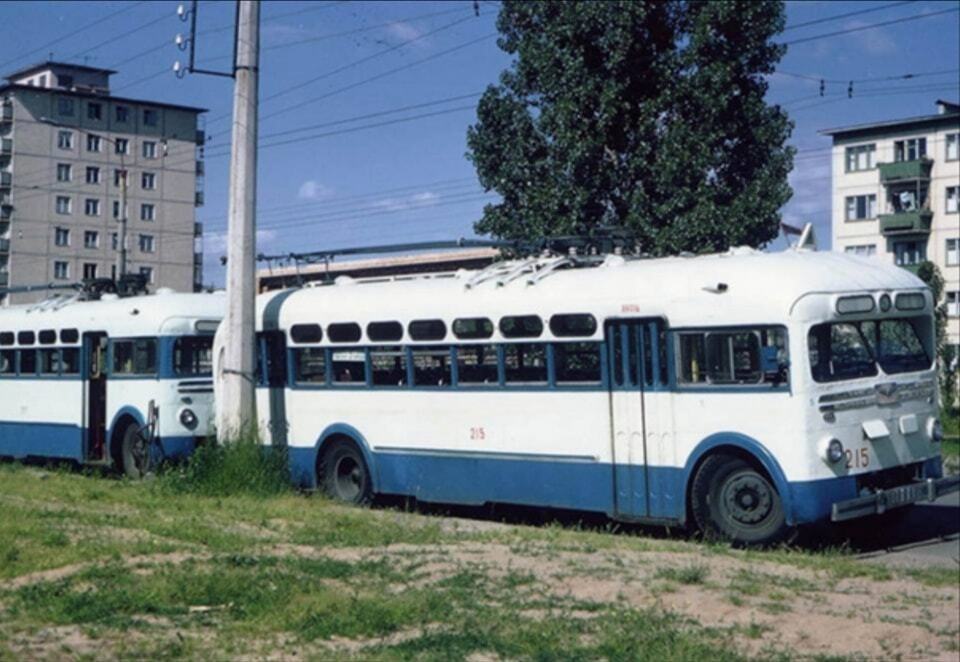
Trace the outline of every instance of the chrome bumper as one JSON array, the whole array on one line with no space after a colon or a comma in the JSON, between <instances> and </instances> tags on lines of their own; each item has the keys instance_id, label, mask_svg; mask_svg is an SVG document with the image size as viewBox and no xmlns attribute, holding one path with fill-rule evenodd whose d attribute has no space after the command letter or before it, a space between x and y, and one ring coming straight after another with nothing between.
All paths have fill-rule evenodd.
<instances>
[{"instance_id":1,"label":"chrome bumper","mask_svg":"<svg viewBox=\"0 0 960 662\"><path fill-rule=\"evenodd\" d=\"M887 489L879 489L871 495L834 503L832 509L831 520L835 522L848 520L875 514L881 514L889 510L922 501L931 502L943 495L960 491L960 475L936 479L931 478L922 482L918 482Z\"/></svg>"}]
</instances>

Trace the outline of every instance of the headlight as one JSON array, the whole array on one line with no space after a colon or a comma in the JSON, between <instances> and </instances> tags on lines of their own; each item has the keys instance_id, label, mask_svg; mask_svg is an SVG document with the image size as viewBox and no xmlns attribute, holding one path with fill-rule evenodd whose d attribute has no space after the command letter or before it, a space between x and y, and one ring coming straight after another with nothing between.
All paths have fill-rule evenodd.
<instances>
[{"instance_id":1,"label":"headlight","mask_svg":"<svg viewBox=\"0 0 960 662\"><path fill-rule=\"evenodd\" d=\"M928 421L927 430L928 435L932 442L938 443L942 442L944 438L944 434L941 422L934 418L932 418Z\"/></svg>"},{"instance_id":2,"label":"headlight","mask_svg":"<svg viewBox=\"0 0 960 662\"><path fill-rule=\"evenodd\" d=\"M195 413L190 408L185 408L180 411L179 420L182 425L188 429L192 430L198 425L198 419Z\"/></svg>"},{"instance_id":3,"label":"headlight","mask_svg":"<svg viewBox=\"0 0 960 662\"><path fill-rule=\"evenodd\" d=\"M842 443L838 440L834 438L830 438L823 442L821 452L823 458L829 463L834 464L838 463L844 459L844 449Z\"/></svg>"}]
</instances>

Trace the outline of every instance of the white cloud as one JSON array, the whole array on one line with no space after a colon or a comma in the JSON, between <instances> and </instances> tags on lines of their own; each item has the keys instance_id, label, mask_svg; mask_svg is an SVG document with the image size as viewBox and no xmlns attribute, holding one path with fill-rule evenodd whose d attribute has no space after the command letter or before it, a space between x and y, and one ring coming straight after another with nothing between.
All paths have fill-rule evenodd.
<instances>
[{"instance_id":1,"label":"white cloud","mask_svg":"<svg viewBox=\"0 0 960 662\"><path fill-rule=\"evenodd\" d=\"M267 24L262 27L261 31L261 35L265 45L274 45L303 40L312 37L315 33L311 30L299 26L282 24Z\"/></svg>"},{"instance_id":2,"label":"white cloud","mask_svg":"<svg viewBox=\"0 0 960 662\"><path fill-rule=\"evenodd\" d=\"M398 198L387 198L375 201L370 206L374 208L389 211L397 211L432 206L438 203L440 199L440 195L430 191L424 191L407 196Z\"/></svg>"},{"instance_id":3,"label":"white cloud","mask_svg":"<svg viewBox=\"0 0 960 662\"><path fill-rule=\"evenodd\" d=\"M314 180L306 180L300 187L298 191L298 198L305 200L318 200L330 197L333 193L332 189Z\"/></svg>"},{"instance_id":4,"label":"white cloud","mask_svg":"<svg viewBox=\"0 0 960 662\"><path fill-rule=\"evenodd\" d=\"M897 52L898 48L896 42L892 37L889 32L881 28L873 28L875 29L862 30L851 35L864 51L871 55L886 55ZM857 20L846 22L844 29L854 29L866 26L868 23Z\"/></svg>"},{"instance_id":5,"label":"white cloud","mask_svg":"<svg viewBox=\"0 0 960 662\"><path fill-rule=\"evenodd\" d=\"M420 38L425 34L421 30L410 24L405 22L400 21L392 23L386 28L387 32L391 37L404 42L416 39L413 43L419 45L426 45L428 40Z\"/></svg>"},{"instance_id":6,"label":"white cloud","mask_svg":"<svg viewBox=\"0 0 960 662\"><path fill-rule=\"evenodd\" d=\"M221 232L205 233L203 237L203 248L205 261L210 260L218 261L226 254L228 242L227 243L228 236L226 231ZM256 231L256 238L258 247L263 247L272 243L278 238L278 234L275 230L265 229L261 229Z\"/></svg>"}]
</instances>

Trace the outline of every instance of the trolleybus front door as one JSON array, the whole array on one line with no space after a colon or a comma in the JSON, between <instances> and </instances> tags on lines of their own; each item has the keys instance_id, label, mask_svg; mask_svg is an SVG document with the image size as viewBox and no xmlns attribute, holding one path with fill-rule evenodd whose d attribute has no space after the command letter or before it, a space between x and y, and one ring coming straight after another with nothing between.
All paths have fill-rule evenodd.
<instances>
[{"instance_id":1,"label":"trolleybus front door","mask_svg":"<svg viewBox=\"0 0 960 662\"><path fill-rule=\"evenodd\" d=\"M617 516L628 518L660 517L659 509L652 502L650 469L651 457L657 454L648 445L656 442L663 412L657 410L663 406L655 392L662 390L666 381L666 354L663 337L665 325L661 319L613 320L606 325L606 336L608 348L612 446L613 450L615 507Z\"/></svg>"},{"instance_id":2,"label":"trolleybus front door","mask_svg":"<svg viewBox=\"0 0 960 662\"><path fill-rule=\"evenodd\" d=\"M83 357L85 394L84 428L86 432L86 460L91 461L108 461L108 446L106 442L106 393L107 375L106 370L107 334L102 332L92 332L83 334Z\"/></svg>"}]
</instances>

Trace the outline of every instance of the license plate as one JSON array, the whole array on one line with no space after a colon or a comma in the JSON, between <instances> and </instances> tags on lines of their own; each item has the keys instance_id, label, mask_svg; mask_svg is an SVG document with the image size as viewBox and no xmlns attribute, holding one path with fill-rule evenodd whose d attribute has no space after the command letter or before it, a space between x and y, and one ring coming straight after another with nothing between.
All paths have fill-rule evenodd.
<instances>
[{"instance_id":1,"label":"license plate","mask_svg":"<svg viewBox=\"0 0 960 662\"><path fill-rule=\"evenodd\" d=\"M926 485L921 484L903 486L884 491L882 496L884 504L888 508L910 504L923 499L927 497L927 490Z\"/></svg>"}]
</instances>

